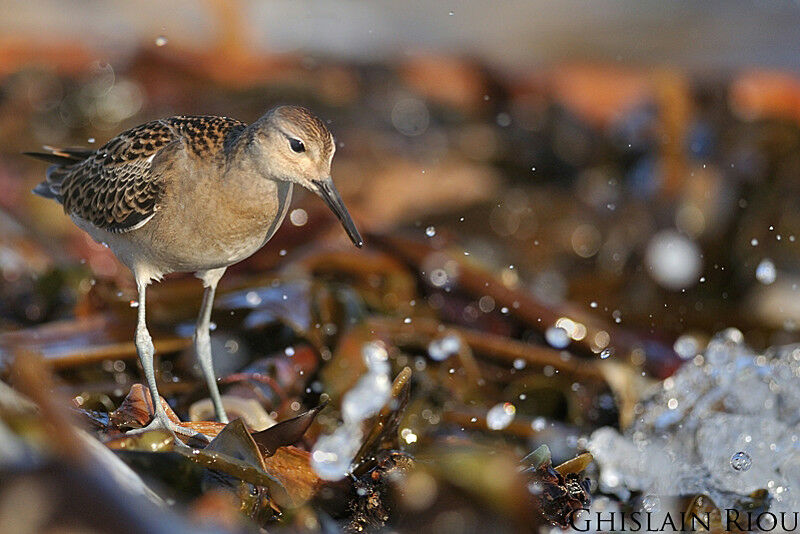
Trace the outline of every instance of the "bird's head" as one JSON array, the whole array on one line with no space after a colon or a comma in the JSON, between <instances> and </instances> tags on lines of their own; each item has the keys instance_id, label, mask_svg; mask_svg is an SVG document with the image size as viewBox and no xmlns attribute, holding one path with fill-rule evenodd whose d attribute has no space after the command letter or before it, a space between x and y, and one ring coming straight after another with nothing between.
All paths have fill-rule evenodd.
<instances>
[{"instance_id":1,"label":"bird's head","mask_svg":"<svg viewBox=\"0 0 800 534\"><path fill-rule=\"evenodd\" d=\"M263 173L274 179L295 183L319 195L339 219L348 235L355 245L359 247L363 246L363 241L331 178L331 164L335 150L335 144L333 136L322 121L305 108L294 106L280 106L271 110L253 124L253 142L251 146L258 154L259 165Z\"/></svg>"}]
</instances>

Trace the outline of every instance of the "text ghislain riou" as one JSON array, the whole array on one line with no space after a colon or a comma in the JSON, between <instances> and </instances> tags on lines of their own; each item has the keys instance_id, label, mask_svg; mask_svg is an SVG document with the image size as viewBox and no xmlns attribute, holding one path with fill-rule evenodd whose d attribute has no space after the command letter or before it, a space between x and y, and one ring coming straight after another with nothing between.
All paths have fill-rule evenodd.
<instances>
[{"instance_id":1,"label":"text ghislain riou","mask_svg":"<svg viewBox=\"0 0 800 534\"><path fill-rule=\"evenodd\" d=\"M575 531L582 532L594 531L599 532L611 531L624 532L678 532L702 529L711 530L711 517L709 513L696 514L674 513L657 513L636 511L628 513L624 512L597 512L593 514L587 509L578 509L570 517L570 525ZM725 531L733 531L794 532L800 530L798 523L800 512L781 512L777 513L767 512L743 512L733 509L724 509L720 515L720 520Z\"/></svg>"}]
</instances>

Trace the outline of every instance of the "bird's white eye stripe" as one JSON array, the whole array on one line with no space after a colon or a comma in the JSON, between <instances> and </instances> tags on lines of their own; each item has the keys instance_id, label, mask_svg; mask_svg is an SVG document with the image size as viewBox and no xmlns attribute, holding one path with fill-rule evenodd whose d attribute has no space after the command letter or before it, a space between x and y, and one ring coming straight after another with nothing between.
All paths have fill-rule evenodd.
<instances>
[{"instance_id":1,"label":"bird's white eye stripe","mask_svg":"<svg viewBox=\"0 0 800 534\"><path fill-rule=\"evenodd\" d=\"M335 139L332 133L328 135L330 135L331 145L331 149L328 162L329 164L330 165L334 156L334 154L336 150L336 144Z\"/></svg>"}]
</instances>

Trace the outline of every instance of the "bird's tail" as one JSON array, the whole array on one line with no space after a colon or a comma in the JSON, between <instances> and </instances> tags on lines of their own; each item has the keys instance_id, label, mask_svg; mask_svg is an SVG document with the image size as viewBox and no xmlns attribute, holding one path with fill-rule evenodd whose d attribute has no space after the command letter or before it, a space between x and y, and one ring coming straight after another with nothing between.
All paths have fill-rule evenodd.
<instances>
[{"instance_id":1,"label":"bird's tail","mask_svg":"<svg viewBox=\"0 0 800 534\"><path fill-rule=\"evenodd\" d=\"M44 152L24 152L23 154L52 164L46 171L46 180L37 185L32 191L35 194L60 201L61 184L69 169L75 165L83 161L94 153L94 151L81 148L57 148L46 146L43 147Z\"/></svg>"}]
</instances>

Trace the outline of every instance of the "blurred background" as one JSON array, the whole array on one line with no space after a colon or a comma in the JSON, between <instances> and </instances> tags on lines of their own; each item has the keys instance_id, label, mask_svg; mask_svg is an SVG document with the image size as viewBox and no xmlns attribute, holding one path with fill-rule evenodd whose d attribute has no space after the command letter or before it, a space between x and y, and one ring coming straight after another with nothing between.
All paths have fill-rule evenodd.
<instances>
[{"instance_id":1,"label":"blurred background","mask_svg":"<svg viewBox=\"0 0 800 534\"><path fill-rule=\"evenodd\" d=\"M734 326L725 339L759 349L800 340L800 4L794 1L460 1L109 1L0 1L0 332L0 348L33 347L58 371L62 394L106 413L118 406L138 377L130 335L135 320L133 279L108 251L77 229L57 204L29 193L44 176L45 166L20 154L44 145L98 147L122 130L155 118L179 114L227 115L250 123L278 103L306 105L326 121L338 141L332 174L368 244L356 253L319 198L297 191L287 220L269 244L222 279L215 350L239 355L218 362L223 377L269 357L288 392L262 404L278 420L298 414L328 397L335 403L359 376L338 377L327 363L359 345L344 331L363 320L386 339L395 372L408 362L417 373L402 445L421 451L490 429L506 429L505 444L522 454L545 442L560 461L585 450L587 433L606 424L625 429L643 390L630 376L664 379L685 359L704 366L698 355L714 333ZM205 393L186 355L200 292L195 279L179 276L154 288L150 313L167 397L182 417ZM584 365L620 362L627 370L625 380L571 367L574 355ZM465 504L461 516L441 520L451 526L480 524ZM457 330L455 347L427 346L448 328ZM338 413L325 411L312 437L336 424ZM497 405L510 419L493 424L485 408ZM464 360L448 372L443 361L458 352ZM410 324L415 343L394 337Z\"/></svg>"}]
</instances>

